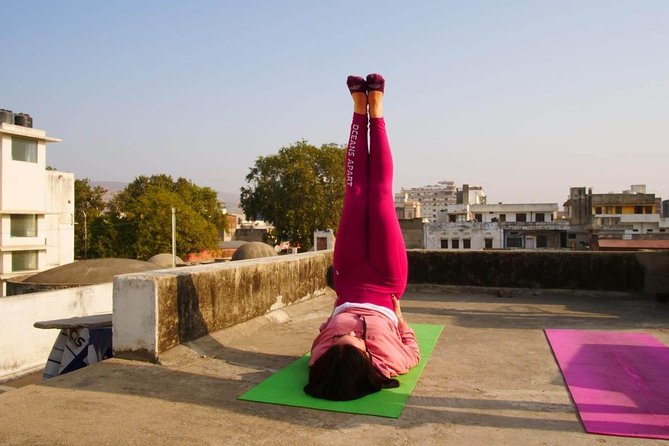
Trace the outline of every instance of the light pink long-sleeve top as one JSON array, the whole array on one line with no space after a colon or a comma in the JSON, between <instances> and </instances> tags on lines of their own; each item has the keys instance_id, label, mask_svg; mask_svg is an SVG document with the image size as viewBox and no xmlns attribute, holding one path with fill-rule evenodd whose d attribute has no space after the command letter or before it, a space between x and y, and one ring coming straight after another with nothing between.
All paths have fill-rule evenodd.
<instances>
[{"instance_id":1,"label":"light pink long-sleeve top","mask_svg":"<svg viewBox=\"0 0 669 446\"><path fill-rule=\"evenodd\" d=\"M371 309L357 308L343 311L330 318L321 325L319 334L313 342L311 351L310 366L328 350L333 344L335 336L347 334L354 330L357 336L363 336L363 317L366 322L367 328L365 343L372 357L372 363L381 374L387 377L392 377L406 373L420 361L420 354L414 331L408 326L404 320L400 320L397 325L386 316L379 312Z\"/></svg>"}]
</instances>

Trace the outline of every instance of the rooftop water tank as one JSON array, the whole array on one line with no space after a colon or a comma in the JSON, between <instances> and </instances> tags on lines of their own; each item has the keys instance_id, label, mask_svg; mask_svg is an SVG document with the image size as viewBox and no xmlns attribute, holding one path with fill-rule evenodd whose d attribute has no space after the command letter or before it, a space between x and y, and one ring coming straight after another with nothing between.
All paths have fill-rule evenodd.
<instances>
[{"instance_id":1,"label":"rooftop water tank","mask_svg":"<svg viewBox=\"0 0 669 446\"><path fill-rule=\"evenodd\" d=\"M14 124L14 114L11 110L1 109L0 110L0 122L8 123L10 124Z\"/></svg>"},{"instance_id":2,"label":"rooftop water tank","mask_svg":"<svg viewBox=\"0 0 669 446\"><path fill-rule=\"evenodd\" d=\"M14 124L20 126L31 128L33 127L33 122L32 118L29 114L23 113L18 113L14 115Z\"/></svg>"}]
</instances>

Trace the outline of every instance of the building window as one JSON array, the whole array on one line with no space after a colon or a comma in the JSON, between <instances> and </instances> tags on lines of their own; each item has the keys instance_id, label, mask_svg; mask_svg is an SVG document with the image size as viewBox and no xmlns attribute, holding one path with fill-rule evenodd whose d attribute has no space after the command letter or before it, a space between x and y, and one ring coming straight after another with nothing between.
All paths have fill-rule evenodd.
<instances>
[{"instance_id":1,"label":"building window","mask_svg":"<svg viewBox=\"0 0 669 446\"><path fill-rule=\"evenodd\" d=\"M506 214L499 214L499 222L506 222Z\"/></svg>"},{"instance_id":2,"label":"building window","mask_svg":"<svg viewBox=\"0 0 669 446\"><path fill-rule=\"evenodd\" d=\"M440 242L440 247L443 249L447 249L448 247L448 239L441 239Z\"/></svg>"},{"instance_id":3,"label":"building window","mask_svg":"<svg viewBox=\"0 0 669 446\"><path fill-rule=\"evenodd\" d=\"M451 242L451 248L454 249L459 249L459 239L452 239Z\"/></svg>"},{"instance_id":4,"label":"building window","mask_svg":"<svg viewBox=\"0 0 669 446\"><path fill-rule=\"evenodd\" d=\"M485 241L485 249L492 249L493 245L493 239L491 238L486 238Z\"/></svg>"},{"instance_id":5,"label":"building window","mask_svg":"<svg viewBox=\"0 0 669 446\"><path fill-rule=\"evenodd\" d=\"M568 233L568 239L576 239L576 234L572 233Z\"/></svg>"},{"instance_id":6,"label":"building window","mask_svg":"<svg viewBox=\"0 0 669 446\"><path fill-rule=\"evenodd\" d=\"M634 206L634 213L637 214L643 214L643 206Z\"/></svg>"},{"instance_id":7,"label":"building window","mask_svg":"<svg viewBox=\"0 0 669 446\"><path fill-rule=\"evenodd\" d=\"M537 213L535 217L535 221L538 222L544 222L545 220L545 214L543 213Z\"/></svg>"},{"instance_id":8,"label":"building window","mask_svg":"<svg viewBox=\"0 0 669 446\"><path fill-rule=\"evenodd\" d=\"M463 249L471 249L471 240L469 239L463 239Z\"/></svg>"},{"instance_id":9,"label":"building window","mask_svg":"<svg viewBox=\"0 0 669 446\"><path fill-rule=\"evenodd\" d=\"M449 214L448 217L448 221L454 223L456 222L456 215L454 214Z\"/></svg>"},{"instance_id":10,"label":"building window","mask_svg":"<svg viewBox=\"0 0 669 446\"><path fill-rule=\"evenodd\" d=\"M11 237L37 237L37 215L11 215L10 220L10 233Z\"/></svg>"},{"instance_id":11,"label":"building window","mask_svg":"<svg viewBox=\"0 0 669 446\"><path fill-rule=\"evenodd\" d=\"M645 206L644 209L644 213L647 214L652 214L652 206Z\"/></svg>"},{"instance_id":12,"label":"building window","mask_svg":"<svg viewBox=\"0 0 669 446\"><path fill-rule=\"evenodd\" d=\"M483 220L482 214L481 213L477 213L476 215L475 213L475 221L478 222L482 222Z\"/></svg>"},{"instance_id":13,"label":"building window","mask_svg":"<svg viewBox=\"0 0 669 446\"><path fill-rule=\"evenodd\" d=\"M516 216L516 221L519 222L526 222L527 220L527 214L525 213L517 213Z\"/></svg>"},{"instance_id":14,"label":"building window","mask_svg":"<svg viewBox=\"0 0 669 446\"><path fill-rule=\"evenodd\" d=\"M33 140L27 139L22 138L12 137L12 160L19 161L23 161L28 162L37 163L37 142Z\"/></svg>"},{"instance_id":15,"label":"building window","mask_svg":"<svg viewBox=\"0 0 669 446\"><path fill-rule=\"evenodd\" d=\"M616 206L615 209L615 213L618 214L622 214L622 206Z\"/></svg>"},{"instance_id":16,"label":"building window","mask_svg":"<svg viewBox=\"0 0 669 446\"><path fill-rule=\"evenodd\" d=\"M547 236L544 234L539 234L541 235L537 235L537 248L547 248Z\"/></svg>"},{"instance_id":17,"label":"building window","mask_svg":"<svg viewBox=\"0 0 669 446\"><path fill-rule=\"evenodd\" d=\"M595 207L595 214L597 215L601 215L602 213L602 207Z\"/></svg>"},{"instance_id":18,"label":"building window","mask_svg":"<svg viewBox=\"0 0 669 446\"><path fill-rule=\"evenodd\" d=\"M509 237L507 240L507 247L510 248L522 248L522 238L520 237Z\"/></svg>"},{"instance_id":19,"label":"building window","mask_svg":"<svg viewBox=\"0 0 669 446\"><path fill-rule=\"evenodd\" d=\"M20 251L12 252L12 272L38 270L38 251L34 250L35 251Z\"/></svg>"},{"instance_id":20,"label":"building window","mask_svg":"<svg viewBox=\"0 0 669 446\"><path fill-rule=\"evenodd\" d=\"M653 231L653 229L647 229L647 232L652 233Z\"/></svg>"}]
</instances>

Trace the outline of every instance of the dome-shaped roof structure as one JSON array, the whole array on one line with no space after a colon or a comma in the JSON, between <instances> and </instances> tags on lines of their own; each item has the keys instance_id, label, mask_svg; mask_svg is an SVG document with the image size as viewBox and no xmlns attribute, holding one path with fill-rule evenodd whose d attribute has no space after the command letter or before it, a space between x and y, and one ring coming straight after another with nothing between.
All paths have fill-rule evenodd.
<instances>
[{"instance_id":1,"label":"dome-shaped roof structure","mask_svg":"<svg viewBox=\"0 0 669 446\"><path fill-rule=\"evenodd\" d=\"M147 261L161 267L162 268L172 268L172 254L166 253L162 253L155 255ZM182 259L177 256L176 255L175 262L176 265L183 265L184 263Z\"/></svg>"},{"instance_id":2,"label":"dome-shaped roof structure","mask_svg":"<svg viewBox=\"0 0 669 446\"><path fill-rule=\"evenodd\" d=\"M92 259L76 261L72 263L56 267L21 280L21 283L48 284L78 286L112 282L115 275L149 271L161 268L153 263L131 259L113 258L104 258L102 259Z\"/></svg>"},{"instance_id":3,"label":"dome-shaped roof structure","mask_svg":"<svg viewBox=\"0 0 669 446\"><path fill-rule=\"evenodd\" d=\"M234 253L232 257L231 261L266 257L277 256L275 249L271 246L267 244L260 242L249 242L239 247Z\"/></svg>"}]
</instances>

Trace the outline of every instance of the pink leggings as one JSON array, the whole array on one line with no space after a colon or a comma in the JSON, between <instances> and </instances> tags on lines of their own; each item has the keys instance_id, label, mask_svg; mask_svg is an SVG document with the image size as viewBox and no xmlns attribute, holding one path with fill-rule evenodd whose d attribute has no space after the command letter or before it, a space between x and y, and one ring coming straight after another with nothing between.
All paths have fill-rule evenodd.
<instances>
[{"instance_id":1,"label":"pink leggings","mask_svg":"<svg viewBox=\"0 0 669 446\"><path fill-rule=\"evenodd\" d=\"M395 210L392 189L393 161L383 118L370 118L370 151L367 146L367 116L354 113L346 156L345 173L346 183L343 209L334 250L334 283L338 298L337 305L347 302L362 303L371 303L394 309L391 298L393 294L399 299L406 288L407 276L407 258L405 245Z\"/></svg>"}]
</instances>

